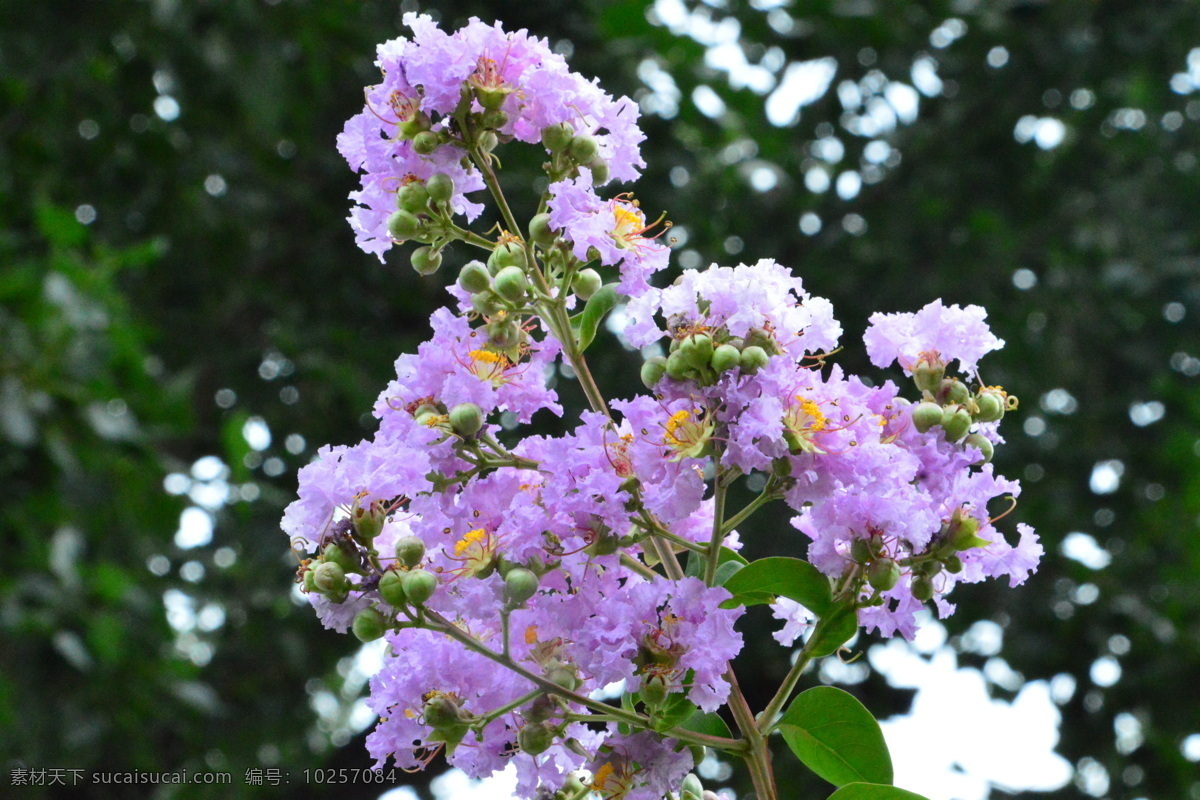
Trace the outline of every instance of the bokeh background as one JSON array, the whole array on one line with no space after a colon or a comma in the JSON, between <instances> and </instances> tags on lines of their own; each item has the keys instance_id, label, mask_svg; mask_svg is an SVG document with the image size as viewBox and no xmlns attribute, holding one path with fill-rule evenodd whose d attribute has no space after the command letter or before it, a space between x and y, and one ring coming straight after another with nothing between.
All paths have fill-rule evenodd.
<instances>
[{"instance_id":1,"label":"bokeh background","mask_svg":"<svg viewBox=\"0 0 1200 800\"><path fill-rule=\"evenodd\" d=\"M871 311L915 310L933 298L985 305L1006 349L984 361L985 376L1022 398L996 462L1026 485L1016 516L1038 527L1048 554L1026 587L964 586L942 636L909 658L950 660L1003 708L1031 686L1044 688L1051 721L1013 718L1048 743L1065 770L1047 792L1029 792L1018 761L993 778L992 797L1200 799L1200 390L1200 166L1200 8L1195 3L1088 0L899 3L886 0L539 1L532 3L158 0L145 3L0 3L0 752L5 797L379 797L381 786L305 784L303 769L370 766L361 739L372 721L359 704L369 663L352 640L324 631L292 595L293 561L277 522L295 490L295 473L323 443L354 443L373 428L368 411L398 355L419 343L456 265L419 279L399 248L383 264L357 251L344 219L356 180L335 152L333 139L375 79L374 44L401 34L403 11L426 10L453 28L473 15L542 34L582 72L642 104L649 168L635 189L644 209L676 221L674 270L772 257L801 273L810 292L832 298L848 333L839 363L869 371L858 338ZM978 765L1002 750L964 702L914 735L910 749L941 755L965 781L946 798L986 796ZM233 787L9 787L14 769L231 771ZM761 707L789 662L764 614L745 622L751 644L738 666L754 706ZM883 718L909 712L914 687L865 663L812 676L845 684ZM638 358L609 335L592 349L610 396L634 392ZM745 532L752 554L802 547L783 514ZM827 792L796 768L780 767L786 796L821 797ZM505 167L514 186L529 185L538 164L514 155ZM403 783L423 798L440 766ZM717 768L711 784L749 791ZM271 769L291 774L291 784L271 786Z\"/></svg>"}]
</instances>

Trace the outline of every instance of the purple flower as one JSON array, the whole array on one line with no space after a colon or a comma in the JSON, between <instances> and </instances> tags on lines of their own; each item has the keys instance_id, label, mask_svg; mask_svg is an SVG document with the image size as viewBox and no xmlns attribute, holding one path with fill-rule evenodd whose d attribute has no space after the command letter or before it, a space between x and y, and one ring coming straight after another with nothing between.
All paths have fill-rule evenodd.
<instances>
[{"instance_id":1,"label":"purple flower","mask_svg":"<svg viewBox=\"0 0 1200 800\"><path fill-rule=\"evenodd\" d=\"M985 322L986 310L973 304L961 309L958 305L944 306L939 298L915 313L872 314L864 339L870 359L875 366L883 368L897 360L906 372L911 374L916 363L925 355L944 364L957 359L959 371L965 374L974 374L979 358L991 351L1001 348L1004 342L993 335Z\"/></svg>"}]
</instances>

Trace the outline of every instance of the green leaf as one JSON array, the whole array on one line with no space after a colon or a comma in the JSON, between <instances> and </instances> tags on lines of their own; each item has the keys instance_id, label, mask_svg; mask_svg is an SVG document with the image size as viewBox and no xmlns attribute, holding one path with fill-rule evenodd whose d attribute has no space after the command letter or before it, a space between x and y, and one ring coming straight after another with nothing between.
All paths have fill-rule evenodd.
<instances>
[{"instance_id":1,"label":"green leaf","mask_svg":"<svg viewBox=\"0 0 1200 800\"><path fill-rule=\"evenodd\" d=\"M594 339L599 325L605 315L614 308L620 298L615 289L615 284L609 284L604 286L589 298L581 312L571 317L571 326L575 333L581 352L586 350Z\"/></svg>"},{"instance_id":2,"label":"green leaf","mask_svg":"<svg viewBox=\"0 0 1200 800\"><path fill-rule=\"evenodd\" d=\"M657 732L663 733L679 725L691 717L698 708L681 693L670 694L660 707L654 710L651 717L653 729Z\"/></svg>"},{"instance_id":3,"label":"green leaf","mask_svg":"<svg viewBox=\"0 0 1200 800\"><path fill-rule=\"evenodd\" d=\"M854 636L858 629L858 618L854 607L851 603L841 602L829 608L820 618L812 635L805 646L811 657L817 658L829 655L835 652L847 641Z\"/></svg>"},{"instance_id":4,"label":"green leaf","mask_svg":"<svg viewBox=\"0 0 1200 800\"><path fill-rule=\"evenodd\" d=\"M702 578L705 570L705 560L702 554L691 552L688 556L685 572L685 576ZM746 566L749 562L737 552L721 546L718 559L718 573L721 566L731 562Z\"/></svg>"},{"instance_id":5,"label":"green leaf","mask_svg":"<svg viewBox=\"0 0 1200 800\"><path fill-rule=\"evenodd\" d=\"M840 788L831 795L827 800L929 800L924 796L892 786L869 783L851 783Z\"/></svg>"},{"instance_id":6,"label":"green leaf","mask_svg":"<svg viewBox=\"0 0 1200 800\"><path fill-rule=\"evenodd\" d=\"M892 762L879 725L866 708L850 694L834 687L820 686L805 691L796 698L780 720L778 727L789 747L803 763L819 776L837 786L858 782L873 784L890 784L893 777Z\"/></svg>"},{"instance_id":7,"label":"green leaf","mask_svg":"<svg viewBox=\"0 0 1200 800\"><path fill-rule=\"evenodd\" d=\"M717 713L707 712L697 712L676 726L685 730L708 735L732 739L733 735L725 721Z\"/></svg>"},{"instance_id":8,"label":"green leaf","mask_svg":"<svg viewBox=\"0 0 1200 800\"><path fill-rule=\"evenodd\" d=\"M752 562L728 580L723 586L735 596L722 604L721 608L732 608L741 605L749 606L774 602L777 596L787 597L800 603L818 616L824 616L832 602L828 579L809 563L795 558L779 557L769 557Z\"/></svg>"},{"instance_id":9,"label":"green leaf","mask_svg":"<svg viewBox=\"0 0 1200 800\"><path fill-rule=\"evenodd\" d=\"M738 572L746 567L736 561L731 560L720 564L716 570L715 579L715 585L722 586Z\"/></svg>"}]
</instances>

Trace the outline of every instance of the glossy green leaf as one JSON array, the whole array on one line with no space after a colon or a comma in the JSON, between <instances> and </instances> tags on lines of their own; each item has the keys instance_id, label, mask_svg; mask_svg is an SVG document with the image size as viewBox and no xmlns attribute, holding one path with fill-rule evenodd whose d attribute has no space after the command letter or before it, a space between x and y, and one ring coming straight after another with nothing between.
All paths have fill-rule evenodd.
<instances>
[{"instance_id":1,"label":"glossy green leaf","mask_svg":"<svg viewBox=\"0 0 1200 800\"><path fill-rule=\"evenodd\" d=\"M822 778L838 786L858 782L890 784L893 776L892 762L879 725L867 709L849 693L833 687L819 686L808 690L796 697L777 725L791 750L805 765Z\"/></svg>"},{"instance_id":2,"label":"glossy green leaf","mask_svg":"<svg viewBox=\"0 0 1200 800\"><path fill-rule=\"evenodd\" d=\"M806 644L806 648L811 657L817 658L829 655L837 651L843 644L854 636L858 629L858 619L854 606L843 602L829 607L820 618L812 635Z\"/></svg>"},{"instance_id":3,"label":"glossy green leaf","mask_svg":"<svg viewBox=\"0 0 1200 800\"><path fill-rule=\"evenodd\" d=\"M603 319L615 306L620 298L615 289L615 284L609 284L604 286L589 298L582 311L571 318L571 324L576 336L581 351L585 351L595 338L600 323Z\"/></svg>"},{"instance_id":4,"label":"glossy green leaf","mask_svg":"<svg viewBox=\"0 0 1200 800\"><path fill-rule=\"evenodd\" d=\"M700 553L691 552L688 556L684 574L689 577L703 577L705 568L705 559ZM725 547L721 547L718 559L718 572L725 563L736 563L745 567L749 562L737 552Z\"/></svg>"},{"instance_id":5,"label":"glossy green leaf","mask_svg":"<svg viewBox=\"0 0 1200 800\"><path fill-rule=\"evenodd\" d=\"M868 783L851 783L835 791L827 800L928 800L924 796L888 785Z\"/></svg>"},{"instance_id":6,"label":"glossy green leaf","mask_svg":"<svg viewBox=\"0 0 1200 800\"><path fill-rule=\"evenodd\" d=\"M691 717L698 708L681 693L677 693L669 696L660 708L656 709L651 717L653 729L658 732L665 732L679 725Z\"/></svg>"},{"instance_id":7,"label":"glossy green leaf","mask_svg":"<svg viewBox=\"0 0 1200 800\"><path fill-rule=\"evenodd\" d=\"M726 722L718 714L710 712L696 712L676 726L680 728L697 733L732 739L733 735Z\"/></svg>"},{"instance_id":8,"label":"glossy green leaf","mask_svg":"<svg viewBox=\"0 0 1200 800\"><path fill-rule=\"evenodd\" d=\"M756 605L774 602L777 596L787 597L800 603L819 616L825 614L831 603L831 597L828 579L808 562L793 558L781 557L769 557L752 562L728 580L724 587L735 596L721 605L724 609L742 605Z\"/></svg>"}]
</instances>

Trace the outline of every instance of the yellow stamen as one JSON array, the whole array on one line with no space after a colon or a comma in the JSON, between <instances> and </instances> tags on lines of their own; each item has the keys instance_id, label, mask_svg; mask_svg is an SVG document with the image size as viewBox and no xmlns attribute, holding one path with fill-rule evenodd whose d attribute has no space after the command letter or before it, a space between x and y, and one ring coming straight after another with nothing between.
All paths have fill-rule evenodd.
<instances>
[{"instance_id":1,"label":"yellow stamen","mask_svg":"<svg viewBox=\"0 0 1200 800\"><path fill-rule=\"evenodd\" d=\"M456 543L454 550L456 556L461 556L469 548L473 545L479 545L481 548L486 538L486 533L484 529L480 528L468 532L460 541Z\"/></svg>"}]
</instances>

